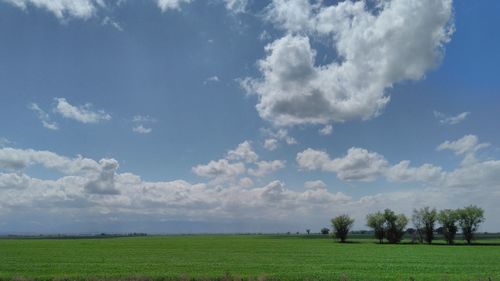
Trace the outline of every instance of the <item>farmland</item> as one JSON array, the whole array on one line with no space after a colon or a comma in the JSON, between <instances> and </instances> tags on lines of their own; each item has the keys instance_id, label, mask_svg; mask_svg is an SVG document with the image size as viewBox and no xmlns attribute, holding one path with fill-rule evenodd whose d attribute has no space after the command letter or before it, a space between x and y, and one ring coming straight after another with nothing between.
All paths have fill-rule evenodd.
<instances>
[{"instance_id":1,"label":"farmland","mask_svg":"<svg viewBox=\"0 0 500 281\"><path fill-rule=\"evenodd\" d=\"M189 236L168 236L130 237L103 239L0 239L0 279L101 279L146 278L157 279L218 278L228 274L233 277L290 280L411 280L489 280L500 280L500 240L490 238L476 241L476 245L470 246L461 245L449 246L444 245L444 241L438 241L432 245L413 245L408 242L398 245L376 244L374 240L363 237L354 237L350 243L341 244L323 236L267 235L193 235Z\"/></svg>"}]
</instances>

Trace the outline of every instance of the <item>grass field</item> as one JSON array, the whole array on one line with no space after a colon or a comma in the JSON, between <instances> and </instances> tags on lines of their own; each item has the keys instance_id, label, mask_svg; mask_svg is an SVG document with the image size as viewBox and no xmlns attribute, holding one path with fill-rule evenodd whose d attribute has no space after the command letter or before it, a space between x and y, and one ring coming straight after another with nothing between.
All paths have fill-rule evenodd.
<instances>
[{"instance_id":1,"label":"grass field","mask_svg":"<svg viewBox=\"0 0 500 281\"><path fill-rule=\"evenodd\" d=\"M476 241L482 245L469 246L423 245L403 244L399 245L377 244L371 239L355 239L350 243L342 244L317 236L221 235L131 237L103 239L0 239L0 279L102 279L143 278L162 279L219 278L227 274L245 279L252 278L264 280L500 280L500 240L489 239Z\"/></svg>"}]
</instances>

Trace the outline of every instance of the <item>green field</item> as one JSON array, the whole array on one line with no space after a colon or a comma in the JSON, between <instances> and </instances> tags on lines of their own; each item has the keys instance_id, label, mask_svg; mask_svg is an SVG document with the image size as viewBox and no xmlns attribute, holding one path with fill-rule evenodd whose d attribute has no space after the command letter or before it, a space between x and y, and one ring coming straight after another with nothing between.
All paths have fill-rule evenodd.
<instances>
[{"instance_id":1,"label":"green field","mask_svg":"<svg viewBox=\"0 0 500 281\"><path fill-rule=\"evenodd\" d=\"M0 239L0 279L114 279L127 278L176 279L187 280L193 278L202 280L230 275L234 278L270 280L500 280L500 240L491 239L475 241L481 245L470 246L423 245L403 244L399 245L377 244L371 239L353 239L351 243L341 244L320 236L268 235L196 235L186 236L131 237L102 239Z\"/></svg>"}]
</instances>

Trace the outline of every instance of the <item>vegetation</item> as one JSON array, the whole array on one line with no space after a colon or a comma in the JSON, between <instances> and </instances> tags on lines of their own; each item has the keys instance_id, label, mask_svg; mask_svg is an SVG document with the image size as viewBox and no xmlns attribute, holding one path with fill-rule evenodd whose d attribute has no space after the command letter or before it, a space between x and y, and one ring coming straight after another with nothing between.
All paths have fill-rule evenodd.
<instances>
[{"instance_id":1,"label":"vegetation","mask_svg":"<svg viewBox=\"0 0 500 281\"><path fill-rule=\"evenodd\" d=\"M351 228L354 223L354 219L350 218L348 215L344 214L336 217L331 220L332 225L334 232L334 236L339 239L342 243L346 241L347 237L348 234Z\"/></svg>"},{"instance_id":2,"label":"vegetation","mask_svg":"<svg viewBox=\"0 0 500 281\"><path fill-rule=\"evenodd\" d=\"M367 226L368 226L373 229L374 233L376 239L378 239L380 244L382 244L385 236L385 217L383 213L379 212L371 214L369 214L366 219L367 221Z\"/></svg>"},{"instance_id":3,"label":"vegetation","mask_svg":"<svg viewBox=\"0 0 500 281\"><path fill-rule=\"evenodd\" d=\"M411 246L408 239L400 245L377 245L368 235L350 234L350 244L334 243L328 236L318 235L216 235L156 236L95 239L0 239L0 279L28 280L32 279L43 280L51 279L66 280L101 280L108 279L145 280L149 278L157 280L215 280L236 280L240 277L244 280L301 280L447 280L500 280L500 256L499 237L476 236L476 243L480 245L446 247L429 245ZM433 244L446 244L439 237ZM223 279L226 274L235 279Z\"/></svg>"},{"instance_id":4,"label":"vegetation","mask_svg":"<svg viewBox=\"0 0 500 281\"><path fill-rule=\"evenodd\" d=\"M404 214L400 214L396 215L392 210L388 209L384 210L385 223L386 227L385 232L386 237L389 243L399 243L401 240L405 232L405 228L408 222L408 220Z\"/></svg>"},{"instance_id":5,"label":"vegetation","mask_svg":"<svg viewBox=\"0 0 500 281\"><path fill-rule=\"evenodd\" d=\"M426 243L431 244L434 238L435 224L437 220L437 212L435 208L431 209L429 207L425 207L418 210L416 208L413 212L412 220L415 227L421 243L422 243L425 237Z\"/></svg>"},{"instance_id":6,"label":"vegetation","mask_svg":"<svg viewBox=\"0 0 500 281\"><path fill-rule=\"evenodd\" d=\"M321 229L320 232L320 233L324 235L328 235L330 231L330 229L325 227Z\"/></svg>"},{"instance_id":7,"label":"vegetation","mask_svg":"<svg viewBox=\"0 0 500 281\"><path fill-rule=\"evenodd\" d=\"M474 234L477 230L479 226L484 220L484 213L483 209L473 205L459 209L457 211L459 225L462 231L464 238L469 245L474 238Z\"/></svg>"},{"instance_id":8,"label":"vegetation","mask_svg":"<svg viewBox=\"0 0 500 281\"><path fill-rule=\"evenodd\" d=\"M456 224L458 219L458 213L454 210L448 209L444 209L446 210L441 210L438 215L438 220L441 225L442 225L443 231L443 235L448 244L450 245L454 244L455 237L457 232L458 228Z\"/></svg>"}]
</instances>

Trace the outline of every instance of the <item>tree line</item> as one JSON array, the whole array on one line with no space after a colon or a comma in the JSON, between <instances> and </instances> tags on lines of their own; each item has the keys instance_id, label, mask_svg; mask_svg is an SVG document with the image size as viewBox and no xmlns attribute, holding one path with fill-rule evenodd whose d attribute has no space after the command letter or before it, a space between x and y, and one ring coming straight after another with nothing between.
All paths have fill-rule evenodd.
<instances>
[{"instance_id":1,"label":"tree line","mask_svg":"<svg viewBox=\"0 0 500 281\"><path fill-rule=\"evenodd\" d=\"M414 209L411 220L415 228L408 232L413 235L415 240L431 244L435 237L436 227L437 223L441 224L443 236L448 244L454 244L455 238L459 228L467 244L471 243L480 224L485 221L483 209L474 205L457 209L446 209L438 211L434 208L426 207L419 209ZM400 243L404 234L411 229L406 229L409 219L403 214L397 214L393 211L386 208L383 212L379 211L366 216L366 225L372 229L375 237L381 244L386 240L390 243ZM334 237L340 240L340 242L345 242L354 223L354 220L347 213L336 217L331 220ZM328 234L327 228L322 228L321 233Z\"/></svg>"}]
</instances>

